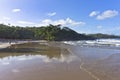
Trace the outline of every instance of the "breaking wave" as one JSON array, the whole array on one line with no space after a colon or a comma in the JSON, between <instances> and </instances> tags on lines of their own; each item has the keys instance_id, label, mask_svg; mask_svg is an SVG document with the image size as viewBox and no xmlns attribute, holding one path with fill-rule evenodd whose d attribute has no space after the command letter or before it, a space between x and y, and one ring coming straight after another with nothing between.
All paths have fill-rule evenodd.
<instances>
[{"instance_id":1,"label":"breaking wave","mask_svg":"<svg viewBox=\"0 0 120 80\"><path fill-rule=\"evenodd\" d=\"M120 47L120 39L98 39L96 40L87 40L73 41L65 41L62 43L73 45L87 46L107 46L116 47Z\"/></svg>"}]
</instances>

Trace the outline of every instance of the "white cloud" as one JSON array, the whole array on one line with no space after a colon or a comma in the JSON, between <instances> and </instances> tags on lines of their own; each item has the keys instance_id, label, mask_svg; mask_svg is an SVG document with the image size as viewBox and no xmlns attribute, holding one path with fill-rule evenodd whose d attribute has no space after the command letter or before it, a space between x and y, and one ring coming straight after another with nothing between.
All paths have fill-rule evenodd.
<instances>
[{"instance_id":1,"label":"white cloud","mask_svg":"<svg viewBox=\"0 0 120 80\"><path fill-rule=\"evenodd\" d=\"M20 9L13 9L12 12L17 13L15 12L20 12L22 10Z\"/></svg>"},{"instance_id":2,"label":"white cloud","mask_svg":"<svg viewBox=\"0 0 120 80\"><path fill-rule=\"evenodd\" d=\"M17 23L25 25L32 25L36 23L25 21L18 21Z\"/></svg>"},{"instance_id":3,"label":"white cloud","mask_svg":"<svg viewBox=\"0 0 120 80\"><path fill-rule=\"evenodd\" d=\"M51 12L53 13L49 13L46 15L51 16L55 16L56 14L56 12Z\"/></svg>"},{"instance_id":4,"label":"white cloud","mask_svg":"<svg viewBox=\"0 0 120 80\"><path fill-rule=\"evenodd\" d=\"M95 16L99 14L99 11L93 11L88 15L91 17Z\"/></svg>"},{"instance_id":5,"label":"white cloud","mask_svg":"<svg viewBox=\"0 0 120 80\"><path fill-rule=\"evenodd\" d=\"M78 22L73 20L69 18L65 18L67 19L62 19L56 20L46 19L41 21L40 24L36 25L39 26L46 26L50 24L56 25L61 24L63 26L81 26L87 24L84 22L78 21Z\"/></svg>"},{"instance_id":6,"label":"white cloud","mask_svg":"<svg viewBox=\"0 0 120 80\"><path fill-rule=\"evenodd\" d=\"M103 28L104 27L100 25L96 27L98 28L99 29Z\"/></svg>"},{"instance_id":7,"label":"white cloud","mask_svg":"<svg viewBox=\"0 0 120 80\"><path fill-rule=\"evenodd\" d=\"M115 10L107 10L105 11L99 15L97 17L98 20L103 20L109 18L111 18L117 16L119 12Z\"/></svg>"},{"instance_id":8,"label":"white cloud","mask_svg":"<svg viewBox=\"0 0 120 80\"><path fill-rule=\"evenodd\" d=\"M0 25L1 24L4 22L0 21Z\"/></svg>"},{"instance_id":9,"label":"white cloud","mask_svg":"<svg viewBox=\"0 0 120 80\"><path fill-rule=\"evenodd\" d=\"M10 20L10 18L5 16L4 15L3 20Z\"/></svg>"}]
</instances>

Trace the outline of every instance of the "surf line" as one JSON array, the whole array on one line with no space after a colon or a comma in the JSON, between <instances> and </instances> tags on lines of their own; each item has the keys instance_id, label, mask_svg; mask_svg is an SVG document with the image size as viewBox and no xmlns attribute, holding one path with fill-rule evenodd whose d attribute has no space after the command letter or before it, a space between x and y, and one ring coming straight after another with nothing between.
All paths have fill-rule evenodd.
<instances>
[{"instance_id":1,"label":"surf line","mask_svg":"<svg viewBox=\"0 0 120 80\"><path fill-rule=\"evenodd\" d=\"M96 80L101 80L91 72L87 70L87 69L83 67L84 63L82 61L80 57L80 63L81 61L80 68L80 69L84 71L90 75L90 76ZM68 48L67 50L72 54L74 53Z\"/></svg>"}]
</instances>

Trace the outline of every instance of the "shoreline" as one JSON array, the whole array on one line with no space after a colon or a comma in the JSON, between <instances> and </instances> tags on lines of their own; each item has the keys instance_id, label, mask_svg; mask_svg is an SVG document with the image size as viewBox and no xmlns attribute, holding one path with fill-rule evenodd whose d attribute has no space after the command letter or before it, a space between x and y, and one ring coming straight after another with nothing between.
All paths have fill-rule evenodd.
<instances>
[{"instance_id":1,"label":"shoreline","mask_svg":"<svg viewBox=\"0 0 120 80\"><path fill-rule=\"evenodd\" d=\"M0 43L0 49L6 48L12 45L8 43Z\"/></svg>"},{"instance_id":2,"label":"shoreline","mask_svg":"<svg viewBox=\"0 0 120 80\"><path fill-rule=\"evenodd\" d=\"M39 45L40 44L45 44L45 46L47 42L47 46L51 47L60 48L60 50L65 49L69 52L68 53L72 54L73 57L71 57L70 56L70 61L73 58L73 62L68 63L71 64L73 64L68 68L71 68L71 70L78 70L76 71L80 70L78 73L76 72L74 73L77 74L81 73L80 74L85 76L87 76L82 78L85 80L87 80L83 78L90 78L90 80L112 80L112 78L108 76L112 76L110 73L111 73L110 68L113 69L115 69L113 68L112 68L106 63L109 63L109 60L115 61L114 60L114 59L117 60L117 55L118 57L120 56L116 54L120 52L118 50L110 49L99 48L91 47L87 47L75 46L67 44L65 44L61 42L54 42L38 41L18 41L17 43L11 42L11 44L8 43L10 42L4 43L3 43L1 44L1 41L0 43L1 45L0 46L2 46L2 45L3 44L3 46L12 46L10 45L20 44L32 42L38 42ZM63 57L62 61L64 60L68 60L69 58L66 58L62 56ZM54 49L53 52L50 48L49 54L50 53L53 53ZM76 61L75 63L78 65L74 66L73 66L74 64L74 60ZM78 69L73 69L72 66L75 67ZM62 51L64 52L59 52L63 54L66 52ZM111 61L110 62L110 64L114 64ZM106 68L110 71L108 72L107 70L106 72ZM113 75L113 79L114 77L115 79L115 75ZM103 68L102 66L104 65L105 67ZM50 54L47 55L50 56L51 58ZM119 75L117 78L119 79ZM34 47L33 45L30 46ZM52 56L53 57L53 54L51 54ZM53 58L54 59L56 60L56 58ZM36 45L38 43L35 43ZM55 56L57 55L55 54L54 54ZM118 68L114 68L116 69L118 69ZM105 72L104 73L104 74L101 73ZM44 54L46 55L48 54ZM114 67L116 67L115 65ZM48 74L47 72L46 74ZM75 56L77 57L74 57Z\"/></svg>"},{"instance_id":3,"label":"shoreline","mask_svg":"<svg viewBox=\"0 0 120 80\"><path fill-rule=\"evenodd\" d=\"M3 49L13 45L20 44L28 43L33 42L48 42L44 40L0 40L0 49Z\"/></svg>"},{"instance_id":4,"label":"shoreline","mask_svg":"<svg viewBox=\"0 0 120 80\"><path fill-rule=\"evenodd\" d=\"M67 79L72 80L75 78L76 79L80 78L84 80L97 80L95 79L90 75L82 69L79 68L79 67L81 63L75 56L73 53L72 51L71 53L70 47L72 46L68 45L64 44L65 43L57 42L48 42L49 45L46 45L50 47L55 47L56 49L56 47L60 48L60 50L64 49L63 48L67 49L68 52L66 53L70 53L71 56L69 56L65 54L64 56L62 55L60 55L61 53L61 50L60 53L57 51L58 49L54 52L56 53L56 51L59 53L57 54L53 54L55 55L51 54L50 58L51 56L54 57L50 60L56 60L59 62L56 64L55 62L56 67L58 65L61 65L61 67L57 67L57 69L59 72L59 73L57 71L56 73L56 69L54 69L55 68L53 64L52 67L53 65L53 69L52 68L48 68L49 71L53 73L51 76L48 76L48 78L49 78L53 77L53 78L53 80L55 80L55 78L59 78L57 79L59 80L60 78L64 80L69 80ZM48 49L49 54L50 53L54 53L51 49L50 52ZM70 75L74 76L74 78L72 77L69 78L69 74ZM59 75L60 72L65 75L63 75ZM47 69L43 66L45 65L42 66L45 68L42 68L46 70ZM46 73L48 75L50 75L47 71ZM66 75L68 77L63 78L65 77L63 76ZM40 72L41 71L42 73L41 69L40 71L38 70L40 69L36 70ZM63 54L64 54L66 50L62 53ZM54 77L56 74L56 76L57 76L59 77ZM44 80L48 80L50 79L46 79ZM24 75L19 75L22 76ZM40 79L39 76L38 78ZM35 40L34 42L36 42ZM37 62L36 60L35 62ZM63 68L64 66L64 70ZM75 70L74 68L75 66ZM47 60L48 62L48 59ZM49 63L48 64L49 66ZM63 64L64 63L66 64ZM44 79L44 76L43 77Z\"/></svg>"}]
</instances>

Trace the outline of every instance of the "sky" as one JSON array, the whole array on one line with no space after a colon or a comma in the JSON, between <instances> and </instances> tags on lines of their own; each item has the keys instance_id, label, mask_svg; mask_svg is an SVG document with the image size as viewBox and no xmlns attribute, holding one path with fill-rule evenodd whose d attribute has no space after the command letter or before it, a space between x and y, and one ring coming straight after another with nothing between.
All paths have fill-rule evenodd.
<instances>
[{"instance_id":1,"label":"sky","mask_svg":"<svg viewBox=\"0 0 120 80\"><path fill-rule=\"evenodd\" d=\"M89 34L94 33L100 33L111 34L120 35L120 0L0 0L0 23L7 24L16 25L25 27L26 26L37 26L35 27L45 26L51 24L55 25L60 24L63 26L66 26L78 32L79 33L85 33Z\"/></svg>"}]
</instances>

